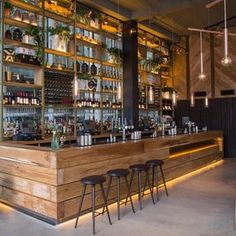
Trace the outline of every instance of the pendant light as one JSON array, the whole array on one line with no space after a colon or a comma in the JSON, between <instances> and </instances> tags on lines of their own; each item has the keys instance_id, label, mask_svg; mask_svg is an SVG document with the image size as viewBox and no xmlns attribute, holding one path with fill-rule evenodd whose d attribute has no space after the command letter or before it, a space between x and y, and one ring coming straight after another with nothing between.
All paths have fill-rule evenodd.
<instances>
[{"instance_id":1,"label":"pendant light","mask_svg":"<svg viewBox=\"0 0 236 236\"><path fill-rule=\"evenodd\" d=\"M209 103L208 96L206 94L205 101L205 108L208 108L209 107Z\"/></svg>"},{"instance_id":2,"label":"pendant light","mask_svg":"<svg viewBox=\"0 0 236 236\"><path fill-rule=\"evenodd\" d=\"M190 106L193 107L195 106L194 94L192 92L190 99Z\"/></svg>"},{"instance_id":3,"label":"pendant light","mask_svg":"<svg viewBox=\"0 0 236 236\"><path fill-rule=\"evenodd\" d=\"M172 96L172 100L173 106L176 106L177 102L177 94L175 90L174 89Z\"/></svg>"},{"instance_id":4,"label":"pendant light","mask_svg":"<svg viewBox=\"0 0 236 236\"><path fill-rule=\"evenodd\" d=\"M221 64L224 66L228 66L232 64L232 59L229 57L228 52L228 36L227 19L227 9L226 0L224 0L224 56L221 61Z\"/></svg>"},{"instance_id":5,"label":"pendant light","mask_svg":"<svg viewBox=\"0 0 236 236\"><path fill-rule=\"evenodd\" d=\"M203 53L202 38L202 31L200 31L200 73L198 77L201 81L202 80L206 78L206 76L204 72L203 63Z\"/></svg>"}]
</instances>

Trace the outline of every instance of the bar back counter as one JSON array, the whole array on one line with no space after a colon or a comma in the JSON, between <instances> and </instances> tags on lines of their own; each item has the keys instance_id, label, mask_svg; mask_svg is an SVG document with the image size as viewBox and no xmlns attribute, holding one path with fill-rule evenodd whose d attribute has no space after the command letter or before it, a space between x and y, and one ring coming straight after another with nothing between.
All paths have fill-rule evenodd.
<instances>
[{"instance_id":1,"label":"bar back counter","mask_svg":"<svg viewBox=\"0 0 236 236\"><path fill-rule=\"evenodd\" d=\"M159 159L164 160L164 170L167 181L177 178L200 168L216 162L223 158L223 136L221 131L209 131L196 134L171 136L144 139L137 141L120 142L112 144L96 145L88 147L71 147L60 149L55 151L50 148L29 145L10 143L0 143L0 201L10 205L26 213L52 224L57 224L75 217L78 207L78 202L80 198L82 185L79 180L84 176L100 174L105 174L108 170L116 168L128 168L131 164L144 163L151 159ZM109 197L109 203L115 202L115 183L113 183ZM90 193L85 199L83 211L85 213L90 206ZM121 195L125 198L126 188L121 182ZM96 201L97 206L101 204L101 197L98 191ZM132 193L136 188L136 179L133 183Z\"/></svg>"}]
</instances>

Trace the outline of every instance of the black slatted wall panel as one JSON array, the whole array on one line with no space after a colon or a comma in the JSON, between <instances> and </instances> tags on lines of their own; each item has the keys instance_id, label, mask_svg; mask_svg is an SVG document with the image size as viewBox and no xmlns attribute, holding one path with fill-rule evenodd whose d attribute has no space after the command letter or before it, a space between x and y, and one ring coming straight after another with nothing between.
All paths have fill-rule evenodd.
<instances>
[{"instance_id":1,"label":"black slatted wall panel","mask_svg":"<svg viewBox=\"0 0 236 236\"><path fill-rule=\"evenodd\" d=\"M224 133L224 150L226 158L236 158L236 98L221 98L217 99L209 99L209 108L204 108L204 100L196 100L193 108L190 107L190 101L179 101L175 111L175 116L178 126L181 126L182 122L182 116L190 116L191 121L195 121L200 128L207 126L209 130L222 130Z\"/></svg>"}]
</instances>

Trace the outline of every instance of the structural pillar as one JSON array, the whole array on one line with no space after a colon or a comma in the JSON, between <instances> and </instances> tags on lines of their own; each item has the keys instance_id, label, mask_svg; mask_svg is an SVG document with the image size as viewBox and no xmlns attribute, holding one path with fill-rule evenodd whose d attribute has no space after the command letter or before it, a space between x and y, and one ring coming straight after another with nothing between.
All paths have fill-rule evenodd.
<instances>
[{"instance_id":1,"label":"structural pillar","mask_svg":"<svg viewBox=\"0 0 236 236\"><path fill-rule=\"evenodd\" d=\"M139 117L138 102L139 93L138 88L138 40L137 36L138 30L136 21L131 20L131 21L124 22L123 29L123 77L124 75L123 84L124 112L124 116L130 124L134 125L135 128L138 128Z\"/></svg>"}]
</instances>

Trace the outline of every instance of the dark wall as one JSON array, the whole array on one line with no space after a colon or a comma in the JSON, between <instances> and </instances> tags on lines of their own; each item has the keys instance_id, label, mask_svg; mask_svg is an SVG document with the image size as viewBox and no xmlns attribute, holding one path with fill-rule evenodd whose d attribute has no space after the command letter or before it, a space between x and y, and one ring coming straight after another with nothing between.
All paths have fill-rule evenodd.
<instances>
[{"instance_id":1,"label":"dark wall","mask_svg":"<svg viewBox=\"0 0 236 236\"><path fill-rule=\"evenodd\" d=\"M185 100L179 101L175 110L175 115L176 121L179 126L182 124L182 116L189 116L191 120L195 122L201 128L207 126L209 130L222 130L224 134L224 152L226 158L236 158L236 98L221 98L219 99L209 99L209 108L204 108L204 100L195 100L195 107L190 107L190 102Z\"/></svg>"}]
</instances>

